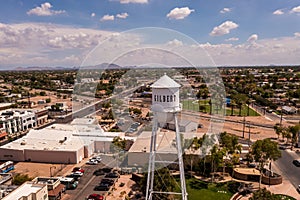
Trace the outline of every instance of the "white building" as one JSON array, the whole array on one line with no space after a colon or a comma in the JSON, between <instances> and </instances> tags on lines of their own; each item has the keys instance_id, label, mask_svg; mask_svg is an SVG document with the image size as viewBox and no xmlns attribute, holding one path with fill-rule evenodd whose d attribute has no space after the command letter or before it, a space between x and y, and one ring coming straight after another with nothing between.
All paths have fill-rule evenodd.
<instances>
[{"instance_id":1,"label":"white building","mask_svg":"<svg viewBox=\"0 0 300 200\"><path fill-rule=\"evenodd\" d=\"M1 112L0 115L0 122L2 125L3 126L0 125L1 128L4 128L7 133L10 134L18 133L18 132L27 130L36 126L36 122L35 113L31 110L13 110L9 109L11 110L6 110Z\"/></svg>"},{"instance_id":2,"label":"white building","mask_svg":"<svg viewBox=\"0 0 300 200\"><path fill-rule=\"evenodd\" d=\"M134 138L125 137L125 133L104 132L98 124L95 124L96 120L90 118L80 119L76 118L71 124L55 124L40 130L30 130L26 136L14 141L0 147L0 160L4 160L8 158L14 161L27 161L51 163L78 163L85 158L89 157L94 153L105 153L109 152L114 137L117 136L128 139L135 140Z\"/></svg>"},{"instance_id":3,"label":"white building","mask_svg":"<svg viewBox=\"0 0 300 200\"><path fill-rule=\"evenodd\" d=\"M12 136L17 133L42 125L47 122L48 118L48 111L45 109L38 110L30 109L22 110L24 109L9 109L0 112L0 130L1 132L5 132L8 136Z\"/></svg>"},{"instance_id":4,"label":"white building","mask_svg":"<svg viewBox=\"0 0 300 200\"><path fill-rule=\"evenodd\" d=\"M2 199L5 200L49 200L48 195L47 185L43 184L37 184L30 182L26 182L23 184L18 188Z\"/></svg>"}]
</instances>

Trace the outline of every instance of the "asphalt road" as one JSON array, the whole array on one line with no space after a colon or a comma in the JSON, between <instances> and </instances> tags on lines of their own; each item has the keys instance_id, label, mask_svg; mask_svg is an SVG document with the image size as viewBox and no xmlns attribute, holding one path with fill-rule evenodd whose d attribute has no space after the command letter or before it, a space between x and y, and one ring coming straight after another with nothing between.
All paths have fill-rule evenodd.
<instances>
[{"instance_id":1,"label":"asphalt road","mask_svg":"<svg viewBox=\"0 0 300 200\"><path fill-rule=\"evenodd\" d=\"M298 185L300 185L300 167L297 167L291 162L295 159L300 159L300 155L296 154L292 152L290 153L285 150L282 150L282 156L276 161L275 162L276 165L279 169L284 177L285 177L292 183L295 188L297 188Z\"/></svg>"},{"instance_id":2,"label":"asphalt road","mask_svg":"<svg viewBox=\"0 0 300 200\"><path fill-rule=\"evenodd\" d=\"M105 192L95 191L93 190L96 185L98 185L103 177L104 176L94 176L93 173L95 170L101 168L105 166L101 164L97 164L99 165L85 165L81 167L85 170L84 174L79 181L78 187L76 189L72 190L67 190L66 193L68 195L64 195L62 199L63 200L85 200L88 195L95 193L99 194L103 194Z\"/></svg>"},{"instance_id":3,"label":"asphalt road","mask_svg":"<svg viewBox=\"0 0 300 200\"><path fill-rule=\"evenodd\" d=\"M266 117L278 123L280 122L280 120L281 116L279 115L274 114L273 112L271 113L267 112L264 108L264 107L253 104L254 105L251 105L254 110L262 114Z\"/></svg>"}]
</instances>

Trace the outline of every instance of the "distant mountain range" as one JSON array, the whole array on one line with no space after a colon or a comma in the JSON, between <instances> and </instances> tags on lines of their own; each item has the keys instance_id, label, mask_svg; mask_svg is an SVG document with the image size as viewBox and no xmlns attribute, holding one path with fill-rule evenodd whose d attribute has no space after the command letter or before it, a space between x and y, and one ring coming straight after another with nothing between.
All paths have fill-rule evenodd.
<instances>
[{"instance_id":1,"label":"distant mountain range","mask_svg":"<svg viewBox=\"0 0 300 200\"><path fill-rule=\"evenodd\" d=\"M116 64L103 63L98 65L92 66L84 66L80 67L76 66L72 67L64 67L60 66L52 67L40 67L36 66L26 67L18 67L11 69L2 69L2 71L43 71L62 70L81 70L104 69L124 69L143 68L155 68L157 67L145 66L141 67L137 66L120 66ZM262 67L284 67L289 66L289 65L284 66L270 65L268 66L218 66L218 68L240 68L255 67L253 68ZM291 67L299 67L295 65L290 65L290 66ZM183 68L181 67L172 67L175 68ZM188 66L184 66L182 67L186 67ZM200 68L204 68L206 67L202 67Z\"/></svg>"},{"instance_id":2,"label":"distant mountain range","mask_svg":"<svg viewBox=\"0 0 300 200\"><path fill-rule=\"evenodd\" d=\"M124 69L127 67L122 67L118 65L114 64L102 63L102 64L94 66L90 66L76 67L64 67L60 66L54 67L41 67L37 66L23 67L17 67L10 70L12 71L40 71L63 70L71 70L88 69ZM6 71L8 69L3 69L3 71Z\"/></svg>"}]
</instances>

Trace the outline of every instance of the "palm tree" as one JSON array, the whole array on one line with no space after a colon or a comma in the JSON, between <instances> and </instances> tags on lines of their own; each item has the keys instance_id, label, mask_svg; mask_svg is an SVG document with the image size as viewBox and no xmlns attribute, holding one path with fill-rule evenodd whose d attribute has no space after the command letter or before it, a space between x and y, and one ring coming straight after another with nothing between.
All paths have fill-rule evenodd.
<instances>
[{"instance_id":1,"label":"palm tree","mask_svg":"<svg viewBox=\"0 0 300 200\"><path fill-rule=\"evenodd\" d=\"M278 135L278 140L280 136L281 135L283 130L282 125L281 127L279 123L277 123L274 125L274 129L277 135Z\"/></svg>"}]
</instances>

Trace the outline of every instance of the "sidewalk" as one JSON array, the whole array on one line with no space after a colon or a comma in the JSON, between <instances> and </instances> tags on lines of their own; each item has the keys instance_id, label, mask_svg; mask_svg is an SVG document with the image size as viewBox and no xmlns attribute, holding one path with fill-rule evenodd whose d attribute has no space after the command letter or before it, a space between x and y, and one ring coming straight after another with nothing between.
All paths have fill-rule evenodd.
<instances>
[{"instance_id":1,"label":"sidewalk","mask_svg":"<svg viewBox=\"0 0 300 200\"><path fill-rule=\"evenodd\" d=\"M282 176L283 180L282 184L269 186L267 185L262 185L264 186L273 193L278 194L283 194L288 195L297 199L300 199L300 195L293 185L286 177ZM277 168L276 164L273 164L272 167L275 172L279 172L281 171Z\"/></svg>"}]
</instances>

